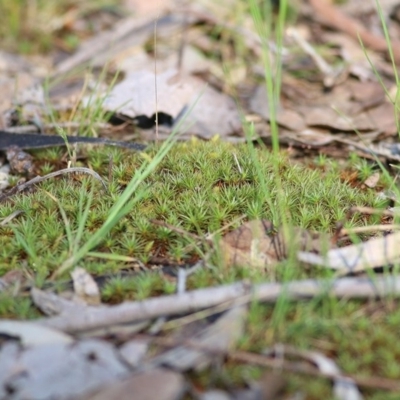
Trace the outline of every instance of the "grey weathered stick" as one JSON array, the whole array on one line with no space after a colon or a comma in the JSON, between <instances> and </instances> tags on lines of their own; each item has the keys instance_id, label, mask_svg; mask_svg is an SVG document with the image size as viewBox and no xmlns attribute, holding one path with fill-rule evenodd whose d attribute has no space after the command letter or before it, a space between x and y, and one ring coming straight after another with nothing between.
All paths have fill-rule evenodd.
<instances>
[{"instance_id":1,"label":"grey weathered stick","mask_svg":"<svg viewBox=\"0 0 400 400\"><path fill-rule=\"evenodd\" d=\"M305 299L326 293L339 298L355 298L359 299L392 296L396 297L400 296L400 276L386 276L371 280L367 278L344 278L331 281L304 280L291 282L285 285L277 283L268 283L253 285L245 282L241 282L229 285L196 290L175 295L157 297L135 302L126 302L116 306L90 307L83 309L78 313L72 313L36 321L42 324L63 331L73 333L118 324L132 322L164 316L192 312L217 305L221 303L236 300L241 297L247 297L249 301L253 299L270 302L275 302L280 295L285 295L290 299Z\"/></svg>"}]
</instances>

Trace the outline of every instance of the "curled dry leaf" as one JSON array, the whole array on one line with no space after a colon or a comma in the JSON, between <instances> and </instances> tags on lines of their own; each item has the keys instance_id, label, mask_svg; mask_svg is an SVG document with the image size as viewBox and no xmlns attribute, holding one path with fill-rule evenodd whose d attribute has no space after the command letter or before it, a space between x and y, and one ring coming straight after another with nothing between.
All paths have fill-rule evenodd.
<instances>
[{"instance_id":1,"label":"curled dry leaf","mask_svg":"<svg viewBox=\"0 0 400 400\"><path fill-rule=\"evenodd\" d=\"M136 72L128 75L126 79L116 85L106 98L103 105L106 110L120 114L136 120L138 124L144 128L152 128L155 123L156 113L159 113L159 118L168 125L175 125L184 117L180 127L180 131L198 135L205 138L218 134L223 136L238 133L241 129L241 121L234 101L229 97L208 86L201 80L192 76L181 73L174 69L170 69L158 75L156 80L154 73L146 70Z\"/></svg>"},{"instance_id":2,"label":"curled dry leaf","mask_svg":"<svg viewBox=\"0 0 400 400\"><path fill-rule=\"evenodd\" d=\"M156 111L169 115L172 119L176 118L189 101L193 91L190 82L186 82L176 70L172 69L159 74L156 80L153 72L145 70L135 72L129 75L121 82L114 87L104 101L103 106L109 111L116 112L133 119L145 116L154 123L154 120ZM157 91L157 105L156 102L156 89Z\"/></svg>"}]
</instances>

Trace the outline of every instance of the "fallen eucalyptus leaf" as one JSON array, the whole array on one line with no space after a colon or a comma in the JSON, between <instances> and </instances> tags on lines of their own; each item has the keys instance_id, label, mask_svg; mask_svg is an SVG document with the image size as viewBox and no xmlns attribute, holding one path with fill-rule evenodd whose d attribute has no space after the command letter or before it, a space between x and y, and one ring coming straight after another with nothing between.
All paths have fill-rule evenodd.
<instances>
[{"instance_id":1,"label":"fallen eucalyptus leaf","mask_svg":"<svg viewBox=\"0 0 400 400\"><path fill-rule=\"evenodd\" d=\"M18 339L22 345L29 347L42 345L45 344L54 344L59 343L67 344L73 342L73 338L65 333L31 322L10 320L0 320L0 334L9 336Z\"/></svg>"}]
</instances>

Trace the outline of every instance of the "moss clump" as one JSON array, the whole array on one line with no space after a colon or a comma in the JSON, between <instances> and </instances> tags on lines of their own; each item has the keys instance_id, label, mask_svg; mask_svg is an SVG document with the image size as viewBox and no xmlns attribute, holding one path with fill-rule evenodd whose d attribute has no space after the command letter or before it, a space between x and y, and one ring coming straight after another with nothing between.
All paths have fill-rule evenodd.
<instances>
[{"instance_id":1,"label":"moss clump","mask_svg":"<svg viewBox=\"0 0 400 400\"><path fill-rule=\"evenodd\" d=\"M330 231L338 220L343 220L348 209L354 205L374 205L373 193L363 192L340 181L338 168L310 169L297 165L292 165L285 155L273 156L266 149L254 150L244 145L236 146L216 141L212 142L194 142L175 145L154 172L140 186L144 196L103 240L95 252L135 258L146 264L155 257L174 263L191 262L202 256L201 250L194 246L188 246L192 240L170 229L152 224L151 219L157 219L184 230L201 236L217 230L244 215L251 219L259 218L268 219L280 225L282 209L291 224L319 231ZM145 158L154 156L157 151L156 146L144 154L115 149L99 147L88 151L87 156L82 164L90 167L106 178L109 174L110 159L113 159L108 192L104 192L94 179L81 176L66 176L43 182L33 193L18 195L0 207L0 217L5 217L15 210L23 210L22 214L0 230L0 275L23 266L34 276L37 285L42 285L48 277L80 244L76 242L77 233L82 229L81 243L87 240L104 222L110 209ZM131 265L117 260L86 257L83 266L94 275L116 272ZM46 155L47 150L36 154L38 167L48 171L51 165L60 161ZM220 280L219 273L209 273L199 281L208 286ZM230 280L242 277L244 272L239 270L221 278ZM364 220L353 218L348 225L362 224ZM91 201L87 195L92 190L94 194ZM115 298L108 290L107 298ZM88 205L86 217L83 211ZM61 208L67 218L62 217Z\"/></svg>"}]
</instances>

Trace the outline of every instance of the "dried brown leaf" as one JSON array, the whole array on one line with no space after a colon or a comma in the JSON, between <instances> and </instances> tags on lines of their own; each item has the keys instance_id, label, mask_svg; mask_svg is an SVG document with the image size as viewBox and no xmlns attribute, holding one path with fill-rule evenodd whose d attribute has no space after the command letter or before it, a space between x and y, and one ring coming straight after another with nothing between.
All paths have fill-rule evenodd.
<instances>
[{"instance_id":1,"label":"dried brown leaf","mask_svg":"<svg viewBox=\"0 0 400 400\"><path fill-rule=\"evenodd\" d=\"M395 116L396 113L393 105L388 102L385 102L375 108L369 110L368 114L370 118L373 122L377 130L388 135L397 135L397 126Z\"/></svg>"},{"instance_id":2,"label":"dried brown leaf","mask_svg":"<svg viewBox=\"0 0 400 400\"><path fill-rule=\"evenodd\" d=\"M172 123L177 123L183 117L180 132L185 131L205 138L209 138L216 134L223 136L233 134L241 130L241 121L234 101L229 97L208 86L198 78L180 73L173 68L157 75L157 83L156 85L154 73L149 71L139 71L131 74L123 81L115 86L104 102L104 106L106 110L115 112L133 119L145 119L147 127L153 126L155 122L156 112L165 114L169 117ZM185 112L189 113L184 117Z\"/></svg>"},{"instance_id":3,"label":"dried brown leaf","mask_svg":"<svg viewBox=\"0 0 400 400\"><path fill-rule=\"evenodd\" d=\"M253 220L245 223L238 228L224 236L220 242L220 248L225 266L240 265L246 265L255 268L265 268L270 265L274 264L283 257L283 251L282 244L273 232L272 224L268 221Z\"/></svg>"},{"instance_id":4,"label":"dried brown leaf","mask_svg":"<svg viewBox=\"0 0 400 400\"><path fill-rule=\"evenodd\" d=\"M247 266L250 268L267 268L275 264L288 256L288 251L292 249L308 249L308 251L319 252L322 248L326 248L328 241L323 235L312 233L298 227L288 229L287 236L284 229L280 229L275 232L270 222L265 220L254 220L245 223L238 228L224 236L220 242L220 248L225 267L229 267L235 265Z\"/></svg>"},{"instance_id":5,"label":"dried brown leaf","mask_svg":"<svg viewBox=\"0 0 400 400\"><path fill-rule=\"evenodd\" d=\"M310 107L308 111L304 113L307 125L311 127L326 127L341 131L353 131L357 130L362 131L375 130L375 125L368 116L367 114L362 114L354 116L343 115L340 107L337 111L328 107Z\"/></svg>"}]
</instances>

